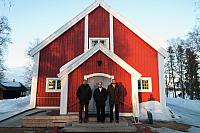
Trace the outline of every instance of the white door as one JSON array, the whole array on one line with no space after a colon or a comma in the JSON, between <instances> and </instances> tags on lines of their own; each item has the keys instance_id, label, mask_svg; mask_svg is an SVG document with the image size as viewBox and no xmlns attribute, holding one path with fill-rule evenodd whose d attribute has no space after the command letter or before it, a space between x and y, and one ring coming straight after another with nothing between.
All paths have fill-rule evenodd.
<instances>
[{"instance_id":1,"label":"white door","mask_svg":"<svg viewBox=\"0 0 200 133\"><path fill-rule=\"evenodd\" d=\"M101 76L97 76L89 78L88 79L88 83L90 86L92 90L92 98L89 103L89 113L96 113L96 104L94 100L93 95L94 90L98 87L98 82L102 81L103 85L103 86L106 90L108 86L111 82L111 78L109 78ZM107 112L109 112L109 99L107 98L105 110Z\"/></svg>"}]
</instances>

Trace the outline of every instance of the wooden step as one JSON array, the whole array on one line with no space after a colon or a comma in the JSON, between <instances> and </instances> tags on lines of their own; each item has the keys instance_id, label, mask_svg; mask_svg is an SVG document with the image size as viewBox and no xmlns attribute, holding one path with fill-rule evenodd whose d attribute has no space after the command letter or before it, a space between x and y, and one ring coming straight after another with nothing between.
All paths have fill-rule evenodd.
<instances>
[{"instance_id":1,"label":"wooden step","mask_svg":"<svg viewBox=\"0 0 200 133\"><path fill-rule=\"evenodd\" d=\"M72 122L76 122L80 119L78 119L78 116L74 115L69 115L67 116L25 116L22 120L22 127L55 127L55 126L59 127L63 127L71 123Z\"/></svg>"},{"instance_id":2,"label":"wooden step","mask_svg":"<svg viewBox=\"0 0 200 133\"><path fill-rule=\"evenodd\" d=\"M60 130L60 132L64 132L62 133L69 132L126 132L124 133L129 132L133 133L137 131L137 129L133 124L129 125L128 122L126 122L122 121L124 122L114 123L97 123L93 122L85 123L79 123L75 122L75 124L73 121L72 125L69 125Z\"/></svg>"}]
</instances>

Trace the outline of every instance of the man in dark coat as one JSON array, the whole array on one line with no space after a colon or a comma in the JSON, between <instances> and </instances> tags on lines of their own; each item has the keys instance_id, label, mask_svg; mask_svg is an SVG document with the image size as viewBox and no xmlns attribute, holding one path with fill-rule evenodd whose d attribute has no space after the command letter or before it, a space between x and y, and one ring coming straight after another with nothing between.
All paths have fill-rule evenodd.
<instances>
[{"instance_id":1,"label":"man in dark coat","mask_svg":"<svg viewBox=\"0 0 200 133\"><path fill-rule=\"evenodd\" d=\"M111 124L113 121L113 108L115 105L115 119L118 124L119 120L119 113L120 97L121 97L120 88L118 84L117 84L115 79L112 79L112 83L108 86L107 93L109 97L110 114L110 120Z\"/></svg>"},{"instance_id":2,"label":"man in dark coat","mask_svg":"<svg viewBox=\"0 0 200 133\"><path fill-rule=\"evenodd\" d=\"M102 87L102 82L99 82L98 84L98 88L95 89L93 95L95 103L96 101L97 116L97 122L100 122L100 120L103 124L105 121L105 103L107 99L107 93L106 89Z\"/></svg>"},{"instance_id":3,"label":"man in dark coat","mask_svg":"<svg viewBox=\"0 0 200 133\"><path fill-rule=\"evenodd\" d=\"M91 100L92 92L90 86L88 85L86 80L83 80L83 82L79 87L76 94L77 94L77 96L79 100L79 122L82 123L82 112L85 105L85 117L84 122L88 122L88 110L89 100Z\"/></svg>"}]
</instances>

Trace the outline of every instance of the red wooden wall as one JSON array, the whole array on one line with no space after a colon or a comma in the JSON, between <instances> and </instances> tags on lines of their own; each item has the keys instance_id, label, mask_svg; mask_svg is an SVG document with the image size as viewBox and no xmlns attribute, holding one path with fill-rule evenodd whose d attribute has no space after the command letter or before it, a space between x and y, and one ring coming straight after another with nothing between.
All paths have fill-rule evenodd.
<instances>
[{"instance_id":1,"label":"red wooden wall","mask_svg":"<svg viewBox=\"0 0 200 133\"><path fill-rule=\"evenodd\" d=\"M61 67L68 62L77 56L83 53L84 49L84 19L83 19L74 26L67 31L42 50L40 52L40 58L38 80L37 100L36 103L37 106L59 106L60 104L60 94L59 92L55 93L45 92L46 86L46 78L49 77L56 77L59 72L60 67Z\"/></svg>"},{"instance_id":2,"label":"red wooden wall","mask_svg":"<svg viewBox=\"0 0 200 133\"><path fill-rule=\"evenodd\" d=\"M76 92L79 85L81 84L84 77L84 75L88 75L94 73L105 73L110 75L114 75L117 81L118 82L124 86L123 88L124 88L122 92L125 94L124 101L124 106L123 104L120 108L120 112L132 112L132 106L131 93L132 95L131 86L131 77L129 73L128 73L122 68L114 62L104 54L103 53L99 51L90 58L76 69L71 73L69 75L68 102L68 111L71 112L77 112L78 110L78 100L76 96ZM102 65L100 66L96 65L98 60L102 60Z\"/></svg>"},{"instance_id":3,"label":"red wooden wall","mask_svg":"<svg viewBox=\"0 0 200 133\"><path fill-rule=\"evenodd\" d=\"M103 9L103 8L99 6L100 7L97 7L94 11L89 14L88 27L89 28L88 31L89 37L109 37L110 35L110 31L109 24L110 26L109 21L110 23L109 17L109 13Z\"/></svg>"},{"instance_id":4,"label":"red wooden wall","mask_svg":"<svg viewBox=\"0 0 200 133\"><path fill-rule=\"evenodd\" d=\"M152 90L153 90L152 94L150 93L139 93L139 98L140 102L144 102L153 99L160 101L159 92L159 87L158 68L158 62L157 51L154 49L148 44L129 29L123 24L116 19L114 17L114 50L115 54L116 54L130 65L135 69L142 74L142 77L151 77L152 79Z\"/></svg>"}]
</instances>

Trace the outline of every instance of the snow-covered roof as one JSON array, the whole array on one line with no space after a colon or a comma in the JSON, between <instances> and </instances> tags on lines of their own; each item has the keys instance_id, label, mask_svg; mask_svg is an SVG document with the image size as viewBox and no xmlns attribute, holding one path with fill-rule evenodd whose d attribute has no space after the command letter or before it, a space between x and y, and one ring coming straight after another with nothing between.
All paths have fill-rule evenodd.
<instances>
[{"instance_id":1,"label":"snow-covered roof","mask_svg":"<svg viewBox=\"0 0 200 133\"><path fill-rule=\"evenodd\" d=\"M148 37L136 27L133 25L128 21L121 15L116 11L114 10L102 0L96 0L95 2L82 12L73 19L64 25L62 27L52 34L39 44L33 48L30 52L31 56L33 56L49 44L65 32L69 29L86 16L98 7L100 6L106 10L108 12L122 23L127 27L141 38L153 48L157 51L162 55L165 57L167 57L168 54L165 48L162 46L156 43Z\"/></svg>"},{"instance_id":2,"label":"snow-covered roof","mask_svg":"<svg viewBox=\"0 0 200 133\"><path fill-rule=\"evenodd\" d=\"M3 81L5 82L0 82L0 89L4 90L5 92L5 90L16 91L26 91L27 89L24 85L19 82L15 81L14 82L12 81Z\"/></svg>"},{"instance_id":3,"label":"snow-covered roof","mask_svg":"<svg viewBox=\"0 0 200 133\"><path fill-rule=\"evenodd\" d=\"M21 84L18 82L8 81L6 82L2 82L1 84L6 87L21 87Z\"/></svg>"}]
</instances>

